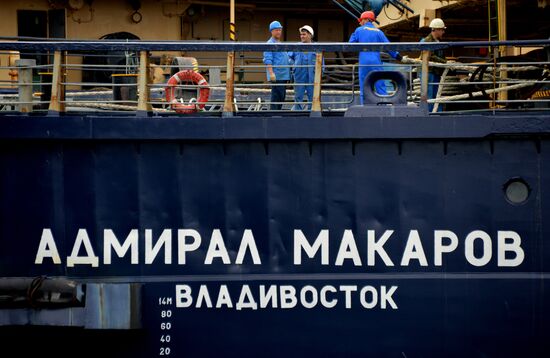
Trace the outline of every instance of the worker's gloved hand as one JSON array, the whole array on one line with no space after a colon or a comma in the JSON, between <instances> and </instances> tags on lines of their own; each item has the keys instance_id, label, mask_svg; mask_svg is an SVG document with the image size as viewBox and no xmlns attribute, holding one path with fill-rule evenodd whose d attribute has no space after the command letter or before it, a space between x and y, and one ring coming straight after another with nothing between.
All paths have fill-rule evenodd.
<instances>
[{"instance_id":1,"label":"worker's gloved hand","mask_svg":"<svg viewBox=\"0 0 550 358\"><path fill-rule=\"evenodd\" d=\"M410 58L406 55L404 57L403 55L400 61L404 63L410 62Z\"/></svg>"},{"instance_id":2,"label":"worker's gloved hand","mask_svg":"<svg viewBox=\"0 0 550 358\"><path fill-rule=\"evenodd\" d=\"M396 59L398 61L402 61L403 58L404 57L399 54L397 54Z\"/></svg>"},{"instance_id":3,"label":"worker's gloved hand","mask_svg":"<svg viewBox=\"0 0 550 358\"><path fill-rule=\"evenodd\" d=\"M274 73L270 73L270 80L271 82L275 82L276 81L276 77Z\"/></svg>"}]
</instances>

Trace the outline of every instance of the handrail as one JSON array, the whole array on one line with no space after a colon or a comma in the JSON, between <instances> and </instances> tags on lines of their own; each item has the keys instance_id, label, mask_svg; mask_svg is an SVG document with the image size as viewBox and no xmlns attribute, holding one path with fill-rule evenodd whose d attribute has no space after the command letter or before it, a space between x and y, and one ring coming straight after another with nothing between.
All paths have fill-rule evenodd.
<instances>
[{"instance_id":1,"label":"handrail","mask_svg":"<svg viewBox=\"0 0 550 358\"><path fill-rule=\"evenodd\" d=\"M321 42L305 44L288 42L276 43L254 42L206 41L116 41L111 40L107 41L99 40L90 41L86 40L57 41L0 41L0 50L70 51L213 51L300 51L349 52L372 51L402 51L411 50L430 51L460 47L477 47L510 46L528 47L535 46L550 46L550 39L542 39L538 40L500 41L435 42L431 43L421 42L379 43L371 43Z\"/></svg>"},{"instance_id":2,"label":"handrail","mask_svg":"<svg viewBox=\"0 0 550 358\"><path fill-rule=\"evenodd\" d=\"M140 55L139 67L136 67L139 83L130 86L137 86L137 112L142 116L153 110L150 94L154 88L148 63L151 50L165 51L172 50L191 52L196 51L217 52L228 51L281 51L316 52L315 75L313 82L313 98L309 100L312 116L321 115L321 75L323 71L323 56L330 51L346 52L403 50L421 50L423 60L403 59L404 64L414 64L421 76L420 96L413 94L411 81L411 98L420 98L421 106L426 107L430 103L443 103L450 99L460 99L453 94L442 97L442 85L435 100L428 97L428 86L434 85L428 79L429 66L441 66L448 70L457 64L433 64L429 62L430 52L439 49L459 47L472 47L501 46L505 44L512 46L545 46L550 47L550 39L536 40L482 42L398 43L341 43L337 42L304 44L300 43L229 42L195 41L157 41L85 40L25 41L0 41L0 50L24 50L28 52L48 52L55 55L52 67L51 93L49 112L63 112L66 103L65 98L66 86L79 85L65 79L66 73L63 69L74 64L66 65L66 57L71 53L76 56L96 51L130 51ZM228 116L239 109L235 104L234 90L243 86L234 84L230 79L234 67L253 67L262 68L262 65L252 66L236 66L229 60L225 71L227 80L225 84L226 98L224 108L224 115ZM20 111L32 111L32 101L33 97L31 91L24 96L24 90L32 80L19 81L20 94L19 99ZM511 86L493 93L516 88ZM19 66L21 71L26 70L24 66ZM352 87L352 101L355 93ZM481 90L484 95L490 92ZM113 83L113 88L120 85ZM297 67L291 64L286 67ZM498 82L493 79L493 85ZM117 103L113 100L109 103Z\"/></svg>"}]
</instances>

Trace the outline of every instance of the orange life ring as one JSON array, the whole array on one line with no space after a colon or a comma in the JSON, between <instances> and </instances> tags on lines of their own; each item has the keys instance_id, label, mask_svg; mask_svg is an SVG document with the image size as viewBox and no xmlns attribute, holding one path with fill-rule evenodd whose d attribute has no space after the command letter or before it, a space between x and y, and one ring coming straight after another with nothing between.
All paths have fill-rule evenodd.
<instances>
[{"instance_id":1,"label":"orange life ring","mask_svg":"<svg viewBox=\"0 0 550 358\"><path fill-rule=\"evenodd\" d=\"M192 70L184 70L173 75L168 81L165 90L165 97L167 102L171 104L171 108L178 113L194 113L203 108L208 100L210 92L210 89L207 82L202 75ZM178 102L175 98L175 94L176 86L185 81L189 81L199 86L199 93L198 104L185 104Z\"/></svg>"}]
</instances>

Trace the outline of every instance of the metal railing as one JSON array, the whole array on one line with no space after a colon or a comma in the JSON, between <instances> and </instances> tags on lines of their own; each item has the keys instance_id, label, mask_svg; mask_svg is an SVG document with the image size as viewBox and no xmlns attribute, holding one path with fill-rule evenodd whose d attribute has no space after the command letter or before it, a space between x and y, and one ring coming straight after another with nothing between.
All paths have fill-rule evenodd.
<instances>
[{"instance_id":1,"label":"metal railing","mask_svg":"<svg viewBox=\"0 0 550 358\"><path fill-rule=\"evenodd\" d=\"M0 87L11 87L13 92L5 91L0 94L0 110L26 112L38 111L61 112L68 110L115 110L134 111L139 115L155 112L174 113L174 100L179 104L186 96L185 103L212 114L218 112L228 116L235 112L268 110L271 104L282 104L281 112L300 111L317 115L324 111L343 112L350 106L359 103L358 69L368 65L358 65L355 57L329 56L330 53L358 53L362 51L401 51L405 53L420 53L420 59L411 56L401 63L383 63L384 69L401 71L408 80L407 98L410 104L424 104L435 112L474 107L496 109L506 106L517 107L550 102L546 93L550 83L548 58L535 61L499 61L488 59L481 63L433 63L429 61L431 51L452 48L542 47L550 47L550 40L532 40L528 41L431 43L387 43L383 44L317 43L310 44L290 43L256 43L172 41L36 41L0 42L0 51L19 51L29 57L49 58L49 64L37 65L28 59L21 59L16 66L0 66L0 70L9 71L11 77L16 70L18 79L0 79ZM179 95L170 102L166 100L166 77L182 68L179 64L151 65L151 53L167 51L203 55L207 53L220 54L199 59L198 69L209 79L210 98L202 103L196 93L202 85L179 83L173 86ZM273 84L266 81L265 67L257 53L263 51L316 52L315 64L304 66L288 65L289 69L314 68L315 77L314 82ZM79 80L73 73L109 73L115 76L129 77L124 82ZM126 63L84 63L83 57L109 59L109 53L124 53ZM287 96L295 99L271 103L269 93L277 86L288 87ZM298 103L295 97L297 86L305 86L313 90L313 95ZM232 65L217 64L227 51L240 53ZM159 82L154 80L152 71L161 68L164 72ZM221 81L222 75L235 81ZM438 72L435 79L429 75ZM126 92L126 96L119 97L121 92ZM391 84L387 83L392 94Z\"/></svg>"}]
</instances>

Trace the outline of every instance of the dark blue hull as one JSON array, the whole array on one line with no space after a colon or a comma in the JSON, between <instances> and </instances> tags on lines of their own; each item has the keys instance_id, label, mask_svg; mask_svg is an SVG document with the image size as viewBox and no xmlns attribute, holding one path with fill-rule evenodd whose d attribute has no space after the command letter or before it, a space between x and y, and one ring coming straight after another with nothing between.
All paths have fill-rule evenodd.
<instances>
[{"instance_id":1,"label":"dark blue hull","mask_svg":"<svg viewBox=\"0 0 550 358\"><path fill-rule=\"evenodd\" d=\"M53 333L73 335L73 345L104 356L233 356L510 357L547 357L550 353L550 313L548 292L550 245L544 243L550 235L550 115L544 112L498 115L466 115L407 118L361 118L253 117L237 118L33 117L17 116L0 118L0 277L62 277L87 286L88 297L77 308L38 308L58 316L49 323L72 328L21 328L13 324L38 324L32 307L0 307L1 334L11 338L24 334L39 340ZM139 286L138 325L129 330L80 330L84 328L121 328L114 325L90 325L90 290L93 285L124 285L130 283ZM80 230L85 229L98 264L68 262L76 245L83 258L86 247L75 244ZM122 256L107 247L105 230L111 230L121 244L135 232L136 258L129 248ZM55 345L26 347L8 343L8 350L58 353L63 337ZM296 258L296 242L316 243L324 229L328 238L313 254L301 247L301 259ZM165 233L166 244L147 260L147 229L151 229L153 244ZM54 262L52 246L39 253L49 228L61 262ZM527 195L506 195L511 183L521 183ZM201 237L196 248L190 235L180 240L179 229L191 230ZM257 251L243 245L245 229L251 232ZM132 301L108 296L121 312ZM72 323L60 317L69 310L75 313ZM112 342L117 348L95 346L95 341ZM379 250L372 249L386 234L388 238ZM272 287L276 295L268 298L264 291ZM223 245L211 243L217 232ZM109 308L100 304L100 315Z\"/></svg>"}]
</instances>

